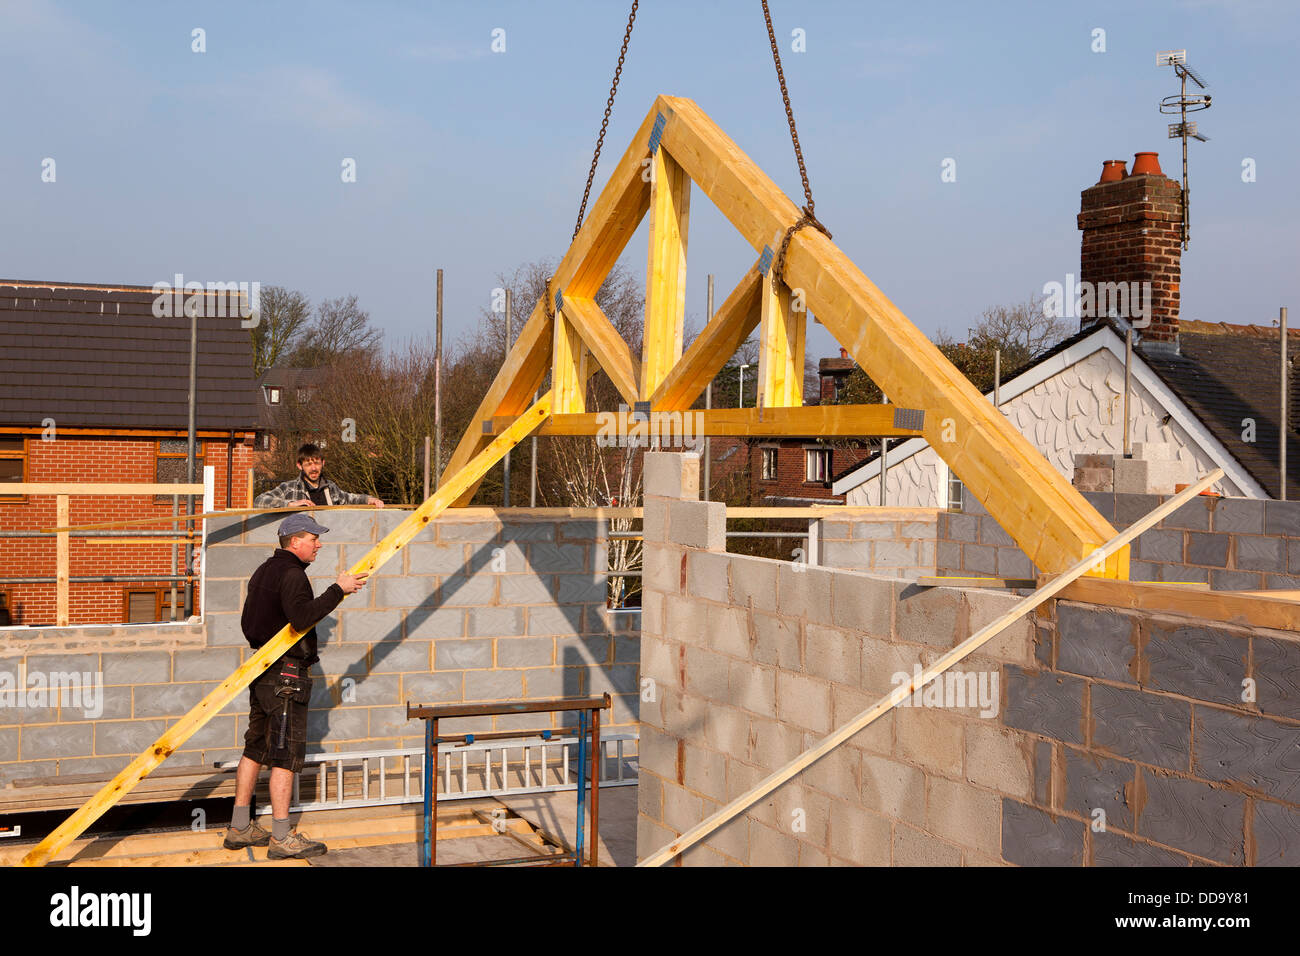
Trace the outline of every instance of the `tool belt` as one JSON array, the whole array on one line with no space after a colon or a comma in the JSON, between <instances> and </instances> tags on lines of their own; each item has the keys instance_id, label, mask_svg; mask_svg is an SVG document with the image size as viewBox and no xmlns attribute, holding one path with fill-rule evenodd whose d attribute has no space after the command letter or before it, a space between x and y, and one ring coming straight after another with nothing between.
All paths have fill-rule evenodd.
<instances>
[{"instance_id":1,"label":"tool belt","mask_svg":"<svg viewBox=\"0 0 1300 956\"><path fill-rule=\"evenodd\" d=\"M274 679L274 696L297 703L304 704L309 702L311 691L311 678L307 675L308 666L301 659L281 658L266 675Z\"/></svg>"}]
</instances>

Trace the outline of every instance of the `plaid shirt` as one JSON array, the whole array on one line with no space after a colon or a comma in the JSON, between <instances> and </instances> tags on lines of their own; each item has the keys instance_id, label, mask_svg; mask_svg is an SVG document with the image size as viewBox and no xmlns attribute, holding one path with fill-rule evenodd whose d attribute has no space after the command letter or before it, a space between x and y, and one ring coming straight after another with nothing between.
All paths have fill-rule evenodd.
<instances>
[{"instance_id":1,"label":"plaid shirt","mask_svg":"<svg viewBox=\"0 0 1300 956\"><path fill-rule=\"evenodd\" d=\"M285 507L296 501L310 499L309 489L301 472L299 476L289 480L256 497L253 506L260 508L274 508ZM364 505L369 503L370 496L365 494L353 494L343 491L336 483L322 476L316 487L325 489L327 505L359 504Z\"/></svg>"}]
</instances>

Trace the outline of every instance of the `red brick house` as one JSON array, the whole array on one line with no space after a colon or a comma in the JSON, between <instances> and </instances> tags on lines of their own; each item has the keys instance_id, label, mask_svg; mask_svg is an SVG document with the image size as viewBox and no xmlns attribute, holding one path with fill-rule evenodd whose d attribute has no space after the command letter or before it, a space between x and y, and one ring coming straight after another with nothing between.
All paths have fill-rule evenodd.
<instances>
[{"instance_id":1,"label":"red brick house","mask_svg":"<svg viewBox=\"0 0 1300 956\"><path fill-rule=\"evenodd\" d=\"M151 288L0 280L0 601L11 624L48 625L55 622L55 537L5 537L3 533L40 531L57 525L55 497L3 495L5 483L174 483L186 480L190 318L157 317L157 296ZM216 507L246 506L258 412L252 372L250 335L237 314L206 306L198 320L196 428L196 481L202 481L203 465L214 467ZM108 544L102 539L70 538L70 622L75 624L159 621L170 617L170 585L147 577L171 574L172 545L148 543ZM171 514L172 498L151 495L73 496L69 504L72 524ZM138 530L167 531L169 524L142 525ZM90 576L112 577L113 581L80 582ZM179 568L184 571L184 549L180 547ZM35 584L15 579L46 579Z\"/></svg>"},{"instance_id":2,"label":"red brick house","mask_svg":"<svg viewBox=\"0 0 1300 956\"><path fill-rule=\"evenodd\" d=\"M876 444L864 441L851 444L845 441L825 442L813 436L804 438L743 439L731 437L711 438L711 479L715 498L727 497L735 501L738 491L752 506L795 506L813 504L842 504L845 496L834 494L832 482L870 456ZM844 381L855 365L842 348L840 358L822 358L819 363L818 404L834 404Z\"/></svg>"}]
</instances>

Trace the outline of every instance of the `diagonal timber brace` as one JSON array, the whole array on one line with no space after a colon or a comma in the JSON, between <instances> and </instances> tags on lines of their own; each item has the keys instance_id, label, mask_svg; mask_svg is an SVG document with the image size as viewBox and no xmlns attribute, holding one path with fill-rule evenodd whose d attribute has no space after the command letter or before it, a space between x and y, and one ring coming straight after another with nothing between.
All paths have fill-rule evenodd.
<instances>
[{"instance_id":1,"label":"diagonal timber brace","mask_svg":"<svg viewBox=\"0 0 1300 956\"><path fill-rule=\"evenodd\" d=\"M203 726L300 639L303 633L286 626L194 707L156 741L24 857L21 866L40 866L48 862ZM450 476L449 480L350 569L352 574L371 573L393 557L507 453L551 416L551 394L547 392L503 433L495 437L465 467Z\"/></svg>"}]
</instances>

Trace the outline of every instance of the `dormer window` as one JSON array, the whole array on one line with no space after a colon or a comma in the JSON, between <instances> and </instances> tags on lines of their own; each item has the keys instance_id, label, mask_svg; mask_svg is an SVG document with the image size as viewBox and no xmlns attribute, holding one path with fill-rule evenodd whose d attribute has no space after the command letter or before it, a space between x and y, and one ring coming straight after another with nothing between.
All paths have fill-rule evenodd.
<instances>
[{"instance_id":1,"label":"dormer window","mask_svg":"<svg viewBox=\"0 0 1300 956\"><path fill-rule=\"evenodd\" d=\"M271 405L278 405L281 401L281 390L279 386L264 386L267 403Z\"/></svg>"}]
</instances>

